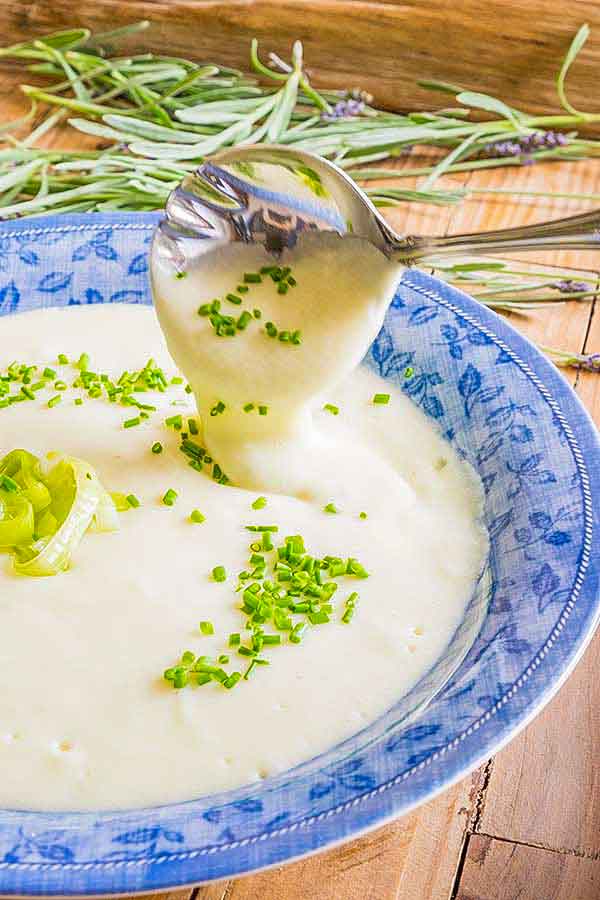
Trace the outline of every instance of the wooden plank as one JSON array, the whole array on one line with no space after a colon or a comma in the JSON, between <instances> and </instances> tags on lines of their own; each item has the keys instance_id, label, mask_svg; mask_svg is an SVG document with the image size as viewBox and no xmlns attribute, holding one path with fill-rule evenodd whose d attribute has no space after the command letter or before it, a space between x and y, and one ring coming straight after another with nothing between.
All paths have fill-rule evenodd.
<instances>
[{"instance_id":1,"label":"wooden plank","mask_svg":"<svg viewBox=\"0 0 600 900\"><path fill-rule=\"evenodd\" d=\"M400 896L405 900L446 900L456 865L477 779L476 774L413 813L350 843L316 856L243 879L236 880L223 887L221 894L199 892L198 900L313 900L393 900Z\"/></svg>"},{"instance_id":2,"label":"wooden plank","mask_svg":"<svg viewBox=\"0 0 600 900\"><path fill-rule=\"evenodd\" d=\"M416 86L418 78L441 79L499 95L516 105L522 104L533 112L557 112L554 81L559 62L578 26L587 20L592 28L592 37L573 70L569 85L573 103L586 109L596 95L597 73L600 62L600 6L593 0L578 0L576 13L568 0L531 0L525 5L506 0L464 0L452 4L444 0L390 0L386 2L355 0L149 0L98 0L77 6L68 0L55 0L51 3L33 3L29 0L5 0L0 6L0 32L4 43L79 24L100 30L149 17L157 26L136 40L136 47L186 54L195 58L215 58L240 66L247 66L249 39L257 37L265 49L288 55L294 38L304 40L306 57L317 82L346 89L358 83L376 95L378 102L392 108L431 108L444 98Z\"/></svg>"},{"instance_id":3,"label":"wooden plank","mask_svg":"<svg viewBox=\"0 0 600 900\"><path fill-rule=\"evenodd\" d=\"M467 855L456 900L541 900L596 900L600 894L600 861L559 854L506 841L499 841L484 835L475 835L470 838Z\"/></svg>"}]
</instances>

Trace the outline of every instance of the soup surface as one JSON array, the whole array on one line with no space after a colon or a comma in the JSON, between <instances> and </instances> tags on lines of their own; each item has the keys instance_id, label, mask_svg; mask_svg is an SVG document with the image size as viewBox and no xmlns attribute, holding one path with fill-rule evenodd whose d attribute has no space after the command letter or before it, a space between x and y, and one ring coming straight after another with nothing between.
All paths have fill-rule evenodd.
<instances>
[{"instance_id":1,"label":"soup surface","mask_svg":"<svg viewBox=\"0 0 600 900\"><path fill-rule=\"evenodd\" d=\"M75 361L86 351L92 368L116 379L123 370L141 369L151 356L170 378L178 375L152 308L119 305L47 310L0 319L0 369L17 360L52 366L68 386L58 404L48 409L47 394L0 410L0 452L22 447L41 456L57 450L89 461L108 490L137 496L141 505L121 514L118 532L85 534L68 571L53 577L28 578L15 573L8 555L0 556L0 718L0 806L45 809L123 808L177 801L259 780L310 758L366 726L411 688L443 652L461 619L483 564L488 543L479 522L481 491L475 476L407 397L364 368L354 368L379 327L398 274L355 246L331 285L322 275L324 260L298 254L291 268L297 283L281 296L268 276L242 293L242 309L260 308L262 315L236 336L217 337L208 316L197 316L196 308L231 289L231 277L191 272L179 281L166 271L155 275L157 305L171 350L195 392L175 382L166 391L138 394L140 401L156 407L133 428L122 424L137 412L70 386L77 374L71 365L56 365L59 353ZM175 690L162 676L185 649L214 658L229 655L228 671L246 667L227 637L245 630L236 574L248 568L249 543L262 534L245 528L277 523L276 544L286 535L302 535L310 555L358 558L369 578L340 578L330 622L307 628L300 642L269 647L268 661L229 691L215 683ZM201 418L199 437L230 480L226 485L213 479L210 465L197 472L180 451L181 432L196 414L196 397ZM280 330L302 331L297 345L264 333L267 320ZM239 257L233 284L262 261ZM350 592L359 594L351 621L341 620ZM182 415L183 428L165 427L165 419ZM162 501L169 488L178 495L171 506ZM201 511L204 522L190 522L191 510ZM218 582L212 572L224 566L226 580ZM202 633L199 622L211 622L213 634ZM389 402L372 402L377 394L390 395ZM342 297L356 297L351 308Z\"/></svg>"}]
</instances>

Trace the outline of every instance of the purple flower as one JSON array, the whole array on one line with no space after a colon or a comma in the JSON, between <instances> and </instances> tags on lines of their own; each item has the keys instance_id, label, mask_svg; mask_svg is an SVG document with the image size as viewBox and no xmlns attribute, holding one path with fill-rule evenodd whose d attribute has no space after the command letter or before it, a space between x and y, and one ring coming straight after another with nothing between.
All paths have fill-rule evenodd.
<instances>
[{"instance_id":1,"label":"purple flower","mask_svg":"<svg viewBox=\"0 0 600 900\"><path fill-rule=\"evenodd\" d=\"M354 88L345 92L343 98L338 101L330 113L323 113L321 117L324 121L334 121L338 119L343 118L358 116L365 112L366 105L372 103L373 99L372 95L358 88Z\"/></svg>"},{"instance_id":2,"label":"purple flower","mask_svg":"<svg viewBox=\"0 0 600 900\"><path fill-rule=\"evenodd\" d=\"M334 121L338 119L362 115L365 109L365 104L362 100L358 100L353 98L347 98L337 102L331 113L322 113L322 119L326 121Z\"/></svg>"},{"instance_id":3,"label":"purple flower","mask_svg":"<svg viewBox=\"0 0 600 900\"><path fill-rule=\"evenodd\" d=\"M600 353L591 353L593 354L579 355L576 359L575 367L594 372L600 371Z\"/></svg>"},{"instance_id":4,"label":"purple flower","mask_svg":"<svg viewBox=\"0 0 600 900\"><path fill-rule=\"evenodd\" d=\"M541 150L554 149L568 144L568 137L563 133L552 131L544 132L540 131L517 138L496 141L485 145L480 155L486 158L521 157L524 163L532 162L531 154Z\"/></svg>"},{"instance_id":5,"label":"purple flower","mask_svg":"<svg viewBox=\"0 0 600 900\"><path fill-rule=\"evenodd\" d=\"M570 293L587 291L590 289L588 284L584 282L575 281L571 279L567 279L555 282L549 286L563 293Z\"/></svg>"}]
</instances>

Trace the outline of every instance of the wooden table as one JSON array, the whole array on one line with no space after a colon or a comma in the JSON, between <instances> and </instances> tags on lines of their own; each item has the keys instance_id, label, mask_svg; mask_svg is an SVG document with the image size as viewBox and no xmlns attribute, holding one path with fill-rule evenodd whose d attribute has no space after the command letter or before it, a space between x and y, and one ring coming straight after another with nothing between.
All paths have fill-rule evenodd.
<instances>
[{"instance_id":1,"label":"wooden table","mask_svg":"<svg viewBox=\"0 0 600 900\"><path fill-rule=\"evenodd\" d=\"M519 737L472 775L414 813L335 850L258 875L169 894L154 895L154 900L339 900L589 900L600 898L600 637L598 633L571 678L545 710ZM521 199L503 194L486 199L473 198L452 209L408 204L390 215L403 229L419 233L452 232L508 226L569 214L584 207L581 202ZM483 171L444 179L443 185L485 186L600 193L600 160ZM600 351L600 320L594 303L561 305L524 317L513 317L513 325L538 342L564 349ZM600 423L600 375L570 372L567 377L596 421ZM586 252L545 253L544 262L598 271L600 259ZM15 88L17 77L3 72L0 89L2 118L13 118L22 106ZM51 139L54 145L76 147L78 136L71 133Z\"/></svg>"}]
</instances>

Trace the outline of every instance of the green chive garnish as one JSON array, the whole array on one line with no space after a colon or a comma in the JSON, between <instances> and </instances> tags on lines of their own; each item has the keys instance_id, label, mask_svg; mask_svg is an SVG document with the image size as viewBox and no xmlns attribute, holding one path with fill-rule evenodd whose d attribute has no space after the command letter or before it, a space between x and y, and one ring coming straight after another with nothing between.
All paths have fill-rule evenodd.
<instances>
[{"instance_id":1,"label":"green chive garnish","mask_svg":"<svg viewBox=\"0 0 600 900\"><path fill-rule=\"evenodd\" d=\"M181 430L183 425L183 421L182 416L178 414L165 419L165 423L168 427L172 427L176 430Z\"/></svg>"},{"instance_id":2,"label":"green chive garnish","mask_svg":"<svg viewBox=\"0 0 600 900\"><path fill-rule=\"evenodd\" d=\"M58 364L63 365L67 365L69 361L67 356L65 354L61 353L58 356Z\"/></svg>"},{"instance_id":3,"label":"green chive garnish","mask_svg":"<svg viewBox=\"0 0 600 900\"><path fill-rule=\"evenodd\" d=\"M407 366L404 371L404 375L405 379L409 379L413 377L414 373L414 368L410 366Z\"/></svg>"},{"instance_id":4,"label":"green chive garnish","mask_svg":"<svg viewBox=\"0 0 600 900\"><path fill-rule=\"evenodd\" d=\"M212 408L210 411L210 416L215 416L220 414L224 412L226 408L226 405L222 401L218 401Z\"/></svg>"},{"instance_id":5,"label":"green chive garnish","mask_svg":"<svg viewBox=\"0 0 600 900\"><path fill-rule=\"evenodd\" d=\"M324 410L329 412L333 415L338 415L339 413L339 407L329 403L326 403L323 408Z\"/></svg>"},{"instance_id":6,"label":"green chive garnish","mask_svg":"<svg viewBox=\"0 0 600 900\"><path fill-rule=\"evenodd\" d=\"M141 419L138 415L137 417L131 418L123 422L123 428L127 429L128 428L135 427L141 423Z\"/></svg>"},{"instance_id":7,"label":"green chive garnish","mask_svg":"<svg viewBox=\"0 0 600 900\"><path fill-rule=\"evenodd\" d=\"M214 634L214 627L212 623L208 620L204 620L199 623L199 627L202 634L208 636Z\"/></svg>"},{"instance_id":8,"label":"green chive garnish","mask_svg":"<svg viewBox=\"0 0 600 900\"><path fill-rule=\"evenodd\" d=\"M243 276L243 281L248 284L261 283L262 281L261 275L258 273L246 272Z\"/></svg>"},{"instance_id":9,"label":"green chive garnish","mask_svg":"<svg viewBox=\"0 0 600 900\"><path fill-rule=\"evenodd\" d=\"M189 433L194 436L198 435L198 426L196 420L193 418L188 418L188 425Z\"/></svg>"},{"instance_id":10,"label":"green chive garnish","mask_svg":"<svg viewBox=\"0 0 600 900\"><path fill-rule=\"evenodd\" d=\"M324 508L325 512L333 514L338 513L338 510L334 503L330 502L331 503L326 504Z\"/></svg>"},{"instance_id":11,"label":"green chive garnish","mask_svg":"<svg viewBox=\"0 0 600 900\"><path fill-rule=\"evenodd\" d=\"M197 524L201 524L205 521L205 517L198 509L194 509L190 514L190 521Z\"/></svg>"},{"instance_id":12,"label":"green chive garnish","mask_svg":"<svg viewBox=\"0 0 600 900\"><path fill-rule=\"evenodd\" d=\"M58 404L61 400L62 398L60 394L57 394L48 400L47 404L48 408L52 408Z\"/></svg>"},{"instance_id":13,"label":"green chive garnish","mask_svg":"<svg viewBox=\"0 0 600 900\"><path fill-rule=\"evenodd\" d=\"M259 496L252 504L252 508L256 510L263 509L267 504L267 498L263 496Z\"/></svg>"},{"instance_id":14,"label":"green chive garnish","mask_svg":"<svg viewBox=\"0 0 600 900\"><path fill-rule=\"evenodd\" d=\"M363 511L364 512L360 512L359 517L359 518L363 520L367 519L367 513Z\"/></svg>"},{"instance_id":15,"label":"green chive garnish","mask_svg":"<svg viewBox=\"0 0 600 900\"><path fill-rule=\"evenodd\" d=\"M372 402L377 405L387 405L390 399L390 395L388 394L377 393L373 397Z\"/></svg>"},{"instance_id":16,"label":"green chive garnish","mask_svg":"<svg viewBox=\"0 0 600 900\"><path fill-rule=\"evenodd\" d=\"M140 505L140 501L135 495L130 493L130 494L126 495L126 499L129 506L133 508L138 508Z\"/></svg>"},{"instance_id":17,"label":"green chive garnish","mask_svg":"<svg viewBox=\"0 0 600 900\"><path fill-rule=\"evenodd\" d=\"M243 411L247 413L251 411L255 408L253 403L248 403L244 405L243 410Z\"/></svg>"},{"instance_id":18,"label":"green chive garnish","mask_svg":"<svg viewBox=\"0 0 600 900\"><path fill-rule=\"evenodd\" d=\"M268 412L268 406L264 405L259 405L258 407L259 415L262 416L266 416Z\"/></svg>"},{"instance_id":19,"label":"green chive garnish","mask_svg":"<svg viewBox=\"0 0 600 900\"><path fill-rule=\"evenodd\" d=\"M241 639L240 633L230 633L228 643L230 647L239 646Z\"/></svg>"},{"instance_id":20,"label":"green chive garnish","mask_svg":"<svg viewBox=\"0 0 600 900\"><path fill-rule=\"evenodd\" d=\"M178 495L176 491L170 488L169 488L164 495L162 499L162 504L169 506L173 506L176 500Z\"/></svg>"},{"instance_id":21,"label":"green chive garnish","mask_svg":"<svg viewBox=\"0 0 600 900\"><path fill-rule=\"evenodd\" d=\"M88 353L82 353L79 358L76 364L76 368L83 372L87 371L89 369L90 357Z\"/></svg>"},{"instance_id":22,"label":"green chive garnish","mask_svg":"<svg viewBox=\"0 0 600 900\"><path fill-rule=\"evenodd\" d=\"M162 453L163 449L163 447L161 443L157 441L157 442L153 443L152 447L151 448L151 452L156 455Z\"/></svg>"},{"instance_id":23,"label":"green chive garnish","mask_svg":"<svg viewBox=\"0 0 600 900\"><path fill-rule=\"evenodd\" d=\"M231 303L235 305L240 305L242 302L242 298L232 293L228 293L227 295L226 293L226 299Z\"/></svg>"},{"instance_id":24,"label":"green chive garnish","mask_svg":"<svg viewBox=\"0 0 600 900\"><path fill-rule=\"evenodd\" d=\"M225 568L222 566L215 566L212 571L212 577L214 581L219 582L223 582L226 580L227 576Z\"/></svg>"},{"instance_id":25,"label":"green chive garnish","mask_svg":"<svg viewBox=\"0 0 600 900\"><path fill-rule=\"evenodd\" d=\"M45 367L42 374L44 378L50 379L54 379L56 376L56 372L53 368Z\"/></svg>"}]
</instances>

